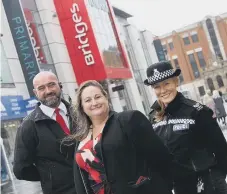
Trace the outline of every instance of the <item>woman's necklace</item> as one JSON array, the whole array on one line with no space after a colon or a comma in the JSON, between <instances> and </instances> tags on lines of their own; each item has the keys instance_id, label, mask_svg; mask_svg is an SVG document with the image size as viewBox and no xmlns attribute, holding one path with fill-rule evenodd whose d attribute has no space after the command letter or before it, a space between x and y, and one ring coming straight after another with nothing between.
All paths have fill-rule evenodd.
<instances>
[{"instance_id":1,"label":"woman's necklace","mask_svg":"<svg viewBox=\"0 0 227 194\"><path fill-rule=\"evenodd\" d=\"M108 116L105 121L97 127L97 128L91 125L90 129L91 127L91 135L92 133L91 138L93 140L97 140L99 136L102 132L105 126L107 120L108 120ZM98 131L98 133L94 134L94 131ZM95 129L97 130L94 130Z\"/></svg>"},{"instance_id":2,"label":"woman's necklace","mask_svg":"<svg viewBox=\"0 0 227 194\"><path fill-rule=\"evenodd\" d=\"M91 135L91 139L93 140L97 140L98 137L102 131L103 130L98 130L99 132L94 135L94 128L92 128Z\"/></svg>"}]
</instances>

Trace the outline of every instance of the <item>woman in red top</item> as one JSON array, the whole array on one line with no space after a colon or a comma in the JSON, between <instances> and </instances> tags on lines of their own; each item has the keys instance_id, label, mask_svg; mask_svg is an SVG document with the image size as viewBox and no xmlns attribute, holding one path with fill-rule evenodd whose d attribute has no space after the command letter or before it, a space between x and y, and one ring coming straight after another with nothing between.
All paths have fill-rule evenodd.
<instances>
[{"instance_id":1,"label":"woman in red top","mask_svg":"<svg viewBox=\"0 0 227 194\"><path fill-rule=\"evenodd\" d=\"M84 170L89 173L89 179L90 185L92 189L95 194L105 194L104 190L104 186L105 174L103 163L102 164L101 159L97 154L97 144L100 144L101 137L101 133L93 140L92 134L90 132L89 135L81 142L77 152L76 153L76 161L80 168Z\"/></svg>"},{"instance_id":2,"label":"woman in red top","mask_svg":"<svg viewBox=\"0 0 227 194\"><path fill-rule=\"evenodd\" d=\"M78 127L72 138L78 141L78 145L76 146L74 172L76 189L78 194L167 194L171 194L171 181L169 173L169 167L171 159L168 151L154 132L151 124L145 116L138 111L132 111L117 113L110 110L107 94L100 84L96 81L87 81L81 85L78 91L77 102L77 106L75 110L75 121Z\"/></svg>"}]
</instances>

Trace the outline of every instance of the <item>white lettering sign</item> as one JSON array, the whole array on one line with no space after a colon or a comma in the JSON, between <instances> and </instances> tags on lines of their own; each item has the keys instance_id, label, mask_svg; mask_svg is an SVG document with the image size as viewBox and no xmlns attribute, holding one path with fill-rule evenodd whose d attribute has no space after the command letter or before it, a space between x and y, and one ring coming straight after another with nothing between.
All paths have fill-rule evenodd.
<instances>
[{"instance_id":1,"label":"white lettering sign","mask_svg":"<svg viewBox=\"0 0 227 194\"><path fill-rule=\"evenodd\" d=\"M79 50L81 50L84 56L85 63L88 65L92 65L95 64L94 58L92 53L90 49L89 39L88 39L87 35L88 27L86 23L82 21L83 17L77 14L80 12L78 5L79 4L74 3L72 6L72 8L70 10L73 15L72 16L72 20L74 21L75 25L76 36L75 37L80 44L78 47Z\"/></svg>"}]
</instances>

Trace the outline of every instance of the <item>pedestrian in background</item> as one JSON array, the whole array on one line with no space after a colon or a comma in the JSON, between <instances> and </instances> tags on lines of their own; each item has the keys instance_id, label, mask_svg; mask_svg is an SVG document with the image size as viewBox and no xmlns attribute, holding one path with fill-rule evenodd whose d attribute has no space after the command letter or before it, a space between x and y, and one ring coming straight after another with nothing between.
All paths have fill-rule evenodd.
<instances>
[{"instance_id":1,"label":"pedestrian in background","mask_svg":"<svg viewBox=\"0 0 227 194\"><path fill-rule=\"evenodd\" d=\"M33 81L35 95L39 101L34 111L24 119L17 132L15 147L15 151L13 171L16 177L21 180L34 181L40 181L42 189L44 194L76 194L73 175L73 159L74 145L64 145L61 143L62 139L72 133L72 121L70 113L70 104L61 99L62 91L62 87L57 78L52 72L41 72L36 75Z\"/></svg>"},{"instance_id":2,"label":"pedestrian in background","mask_svg":"<svg viewBox=\"0 0 227 194\"><path fill-rule=\"evenodd\" d=\"M226 119L225 121L226 113L224 105L224 101L222 97L220 96L219 91L215 90L213 92L213 99L215 103L216 112L216 116L219 122L223 124L224 125L226 125Z\"/></svg>"},{"instance_id":3,"label":"pedestrian in background","mask_svg":"<svg viewBox=\"0 0 227 194\"><path fill-rule=\"evenodd\" d=\"M164 61L151 65L147 70L147 77L149 78L144 81L145 84L152 87L156 95L158 100L155 104L154 108L156 111L153 121L153 127L157 135L161 138L163 142L168 148L173 157L173 163L172 170L174 182L174 188L175 194L195 194L204 191L204 193L215 194L227 194L227 185L225 181L227 170L227 144L225 138L216 121L213 117L213 112L210 108L192 100L185 98L181 93L177 91L178 83L179 82L177 76L181 74L181 69L174 70L170 62ZM157 109L157 103L158 102L159 106Z\"/></svg>"},{"instance_id":4,"label":"pedestrian in background","mask_svg":"<svg viewBox=\"0 0 227 194\"><path fill-rule=\"evenodd\" d=\"M223 96L223 94L220 90L219 93L220 97L222 97L225 110L226 114L227 115L227 101ZM227 116L226 117L226 124L227 122Z\"/></svg>"},{"instance_id":5,"label":"pedestrian in background","mask_svg":"<svg viewBox=\"0 0 227 194\"><path fill-rule=\"evenodd\" d=\"M131 111L119 113L110 110L107 93L97 81L88 81L81 84L77 92L76 122L78 127L72 138L78 142L75 153L75 167L74 171L77 193L82 194L171 194L171 177L169 173L169 168L171 159L167 149L163 144L159 138L154 132L151 124L147 118L139 111Z\"/></svg>"}]
</instances>

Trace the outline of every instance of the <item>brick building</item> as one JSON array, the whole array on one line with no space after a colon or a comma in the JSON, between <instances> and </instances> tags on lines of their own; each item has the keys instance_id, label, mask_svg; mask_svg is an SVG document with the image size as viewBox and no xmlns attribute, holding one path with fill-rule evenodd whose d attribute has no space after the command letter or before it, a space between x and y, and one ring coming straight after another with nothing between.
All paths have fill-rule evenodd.
<instances>
[{"instance_id":1,"label":"brick building","mask_svg":"<svg viewBox=\"0 0 227 194\"><path fill-rule=\"evenodd\" d=\"M227 60L227 13L217 16L206 16L203 20L193 24L184 27L167 34L157 37L155 41L159 41L162 46L160 52L160 46L156 51L158 55L164 54L166 59L170 60L175 68L179 68L182 70L182 74L180 77L180 81L183 89L184 85L190 88L190 85L193 84L191 87L195 88L192 93L196 91L196 99L199 99L207 88L212 90L217 89L224 90L224 87L227 87L227 82L225 72L221 73L217 75L224 84L213 84L216 86L212 88L211 84L208 84L204 76L206 71L210 71L210 69L215 69L215 63L217 67L218 66ZM211 77L213 82L217 83L216 77ZM221 65L219 69L220 71Z\"/></svg>"}]
</instances>

